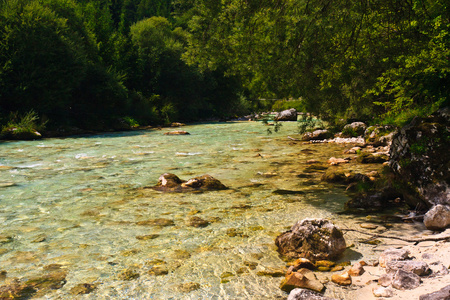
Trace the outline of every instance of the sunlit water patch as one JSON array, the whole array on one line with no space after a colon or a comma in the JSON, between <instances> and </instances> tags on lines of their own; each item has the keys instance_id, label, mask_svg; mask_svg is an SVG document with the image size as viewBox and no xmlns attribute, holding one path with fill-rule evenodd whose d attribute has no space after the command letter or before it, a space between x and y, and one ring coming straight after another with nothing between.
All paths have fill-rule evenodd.
<instances>
[{"instance_id":1,"label":"sunlit water patch","mask_svg":"<svg viewBox=\"0 0 450 300\"><path fill-rule=\"evenodd\" d=\"M296 123L285 123L281 131L267 136L266 127L259 122L202 124L183 127L191 135L175 136L163 135L171 129L130 132L26 142L7 142L0 144L0 220L2 224L0 252L1 270L7 271L8 277L27 278L45 273L49 265L59 264L67 273L67 284L45 295L50 299L71 299L70 289L80 283L93 283L97 288L85 297L91 299L279 299L288 296L279 289L280 277L258 276L262 270L283 268L285 264L279 257L274 244L274 238L298 220L305 218L330 218L339 225L352 227L359 219L338 215L347 199L343 191L319 182L320 173L303 174L308 158L325 162L329 157L342 155L343 145L292 144L285 136L295 134ZM167 172L174 173L184 180L208 173L228 186L229 190L188 194L163 193L144 188L156 185L159 175ZM363 246L355 250L368 258L374 255L371 248ZM194 217L207 221L206 225L196 227L191 223ZM288 194L272 193L283 189L299 192Z\"/></svg>"}]
</instances>

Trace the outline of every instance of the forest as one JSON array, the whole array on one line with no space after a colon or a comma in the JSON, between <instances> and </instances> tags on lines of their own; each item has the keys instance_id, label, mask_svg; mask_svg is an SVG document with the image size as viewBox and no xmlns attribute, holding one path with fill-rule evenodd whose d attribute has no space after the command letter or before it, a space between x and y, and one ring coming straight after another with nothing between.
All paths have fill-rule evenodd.
<instances>
[{"instance_id":1,"label":"forest","mask_svg":"<svg viewBox=\"0 0 450 300\"><path fill-rule=\"evenodd\" d=\"M162 125L177 121L192 121L233 117L261 110L293 106L301 111L312 113L335 125L348 120L363 120L367 122L402 125L417 115L425 115L449 104L450 42L450 3L445 0L315 0L22 0L0 0L0 124L4 131L14 126L28 126L59 130L74 128L108 130L141 125ZM271 102L260 99L280 99Z\"/></svg>"}]
</instances>

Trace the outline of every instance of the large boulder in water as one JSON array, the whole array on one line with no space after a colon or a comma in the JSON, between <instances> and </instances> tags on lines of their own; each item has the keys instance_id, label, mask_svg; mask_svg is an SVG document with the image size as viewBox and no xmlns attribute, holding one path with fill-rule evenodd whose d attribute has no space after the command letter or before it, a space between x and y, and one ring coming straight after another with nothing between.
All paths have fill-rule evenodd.
<instances>
[{"instance_id":1,"label":"large boulder in water","mask_svg":"<svg viewBox=\"0 0 450 300\"><path fill-rule=\"evenodd\" d=\"M306 141L323 140L330 138L332 135L332 133L325 129L319 129L312 132L307 132L303 135L302 140Z\"/></svg>"},{"instance_id":2,"label":"large boulder in water","mask_svg":"<svg viewBox=\"0 0 450 300\"><path fill-rule=\"evenodd\" d=\"M297 121L297 110L293 108L290 108L292 109L282 111L276 114L275 118L273 119L276 121Z\"/></svg>"},{"instance_id":3,"label":"large boulder in water","mask_svg":"<svg viewBox=\"0 0 450 300\"><path fill-rule=\"evenodd\" d=\"M294 224L290 230L282 234L276 238L275 242L280 253L285 256L292 259L301 257L309 259L313 261L320 260L333 260L339 258L346 248L346 243L342 231L337 228L333 223L325 219L305 219Z\"/></svg>"},{"instance_id":4,"label":"large boulder in water","mask_svg":"<svg viewBox=\"0 0 450 300\"><path fill-rule=\"evenodd\" d=\"M394 136L390 151L390 156L389 165L393 171L397 180L402 188L401 191L409 205L413 207L429 208L439 204L450 206L450 134L449 130L450 126L450 109L447 107L426 118L414 118L410 124L404 127Z\"/></svg>"},{"instance_id":5,"label":"large boulder in water","mask_svg":"<svg viewBox=\"0 0 450 300\"><path fill-rule=\"evenodd\" d=\"M200 190L200 191L207 190L223 190L228 188L220 182L220 181L209 175L205 175L198 177L192 178L187 181L181 179L174 174L170 173L165 173L160 176L157 184L152 188L159 191L172 192L186 192Z\"/></svg>"}]
</instances>

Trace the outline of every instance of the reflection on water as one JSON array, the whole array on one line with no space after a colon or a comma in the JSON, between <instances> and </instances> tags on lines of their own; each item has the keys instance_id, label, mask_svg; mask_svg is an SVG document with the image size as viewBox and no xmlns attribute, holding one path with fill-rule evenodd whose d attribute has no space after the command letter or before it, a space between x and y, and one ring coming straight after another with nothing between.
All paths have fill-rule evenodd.
<instances>
[{"instance_id":1,"label":"reflection on water","mask_svg":"<svg viewBox=\"0 0 450 300\"><path fill-rule=\"evenodd\" d=\"M262 123L206 123L183 127L192 135L174 136L163 135L168 129L27 142L9 142L0 144L0 266L10 277L27 278L44 273L50 264L58 264L68 272L66 286L45 295L51 299L71 299L70 289L80 283L96 284L96 289L86 298L97 299L276 299L287 296L279 288L280 278L257 275L258 271L269 268L283 268L285 264L278 256L273 242L275 237L298 220L309 217L331 219L342 226L352 226L357 219L337 215L347 198L342 190L333 188L320 182L318 172L303 173L307 160L314 159L324 162L331 156L342 156L343 145L294 144L285 137L295 133L295 123L286 123L281 132L268 136ZM166 194L143 188L156 184L159 175L166 172L174 173L184 180L208 173L232 189L224 191L182 194ZM202 226L193 226L192 217L206 221ZM356 250L370 257L371 247ZM295 192L272 192L286 190Z\"/></svg>"}]
</instances>

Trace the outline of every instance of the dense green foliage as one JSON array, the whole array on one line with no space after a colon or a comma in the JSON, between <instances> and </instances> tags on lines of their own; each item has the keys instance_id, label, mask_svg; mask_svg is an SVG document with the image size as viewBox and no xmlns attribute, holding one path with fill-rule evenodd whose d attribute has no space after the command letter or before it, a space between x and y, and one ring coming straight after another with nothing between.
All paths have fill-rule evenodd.
<instances>
[{"instance_id":1,"label":"dense green foliage","mask_svg":"<svg viewBox=\"0 0 450 300\"><path fill-rule=\"evenodd\" d=\"M315 1L301 0L262 1L253 0L245 1L231 0L220 3L216 1L200 0L196 2L196 14L190 22L192 41L186 58L206 70L226 63L230 74L239 75L245 85L256 97L269 98L303 98L306 109L328 119L347 118L364 118L390 117L394 119L401 113L426 113L449 101L449 58L450 40L449 31L450 3L444 0L424 1L420 0L402 1L385 0L375 1L322 0Z\"/></svg>"},{"instance_id":2,"label":"dense green foliage","mask_svg":"<svg viewBox=\"0 0 450 300\"><path fill-rule=\"evenodd\" d=\"M6 125L10 120L11 113L21 116L33 110L50 129L73 126L92 129L119 129L136 125L157 124L238 115L255 109L265 101L253 101L261 98L292 99L296 100L275 102L274 109L280 110L291 106L314 113L329 121L348 118L401 123L418 114L426 114L448 103L450 91L449 75L450 69L450 4L443 0L408 1L290 0L224 0L0 0L0 125Z\"/></svg>"}]
</instances>

